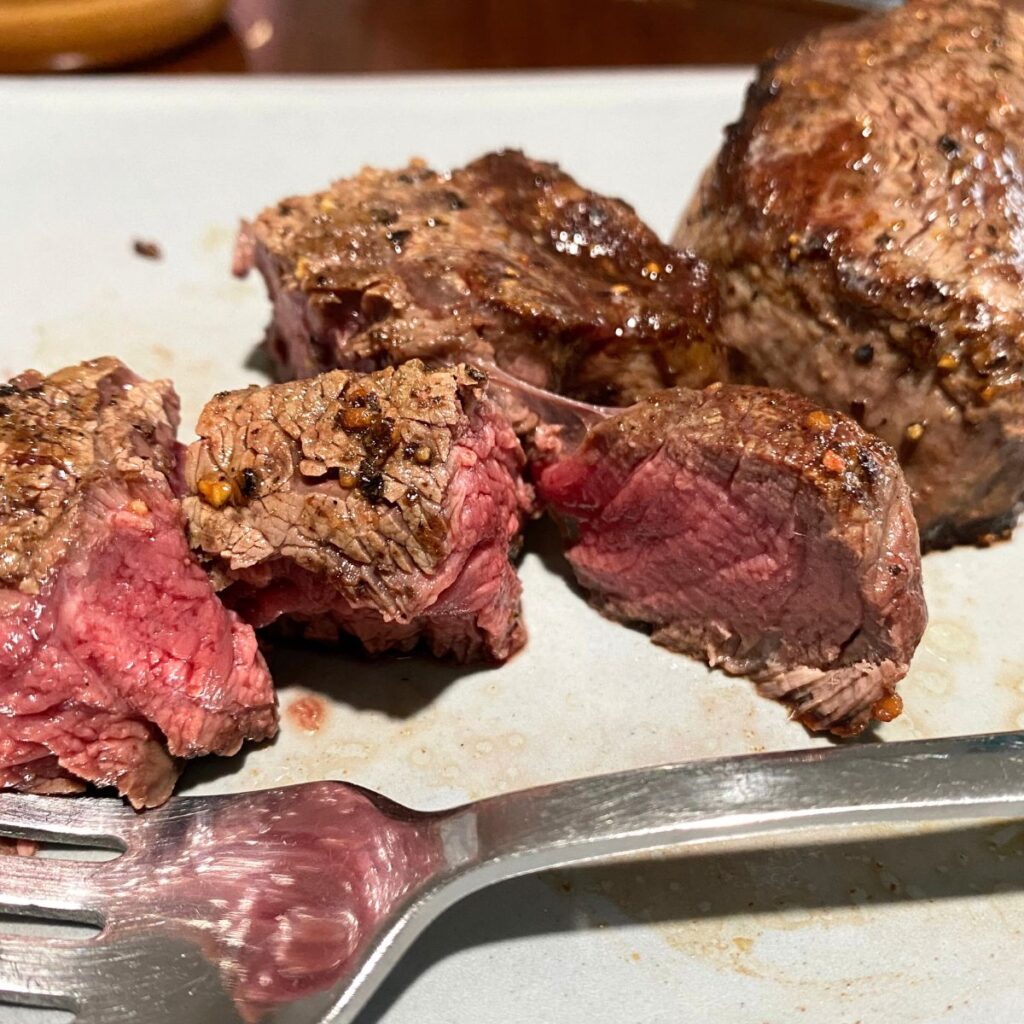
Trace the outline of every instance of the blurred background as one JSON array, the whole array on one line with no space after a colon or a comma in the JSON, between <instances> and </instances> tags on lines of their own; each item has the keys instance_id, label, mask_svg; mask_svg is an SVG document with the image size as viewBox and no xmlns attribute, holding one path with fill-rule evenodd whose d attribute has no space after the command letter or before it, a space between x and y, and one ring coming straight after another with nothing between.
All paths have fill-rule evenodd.
<instances>
[{"instance_id":1,"label":"blurred background","mask_svg":"<svg viewBox=\"0 0 1024 1024\"><path fill-rule=\"evenodd\" d=\"M866 8L893 5L883 0L847 4L825 0L0 0L0 72L111 69L148 73L338 73L738 64L756 62L769 50L816 27L850 19Z\"/></svg>"}]
</instances>

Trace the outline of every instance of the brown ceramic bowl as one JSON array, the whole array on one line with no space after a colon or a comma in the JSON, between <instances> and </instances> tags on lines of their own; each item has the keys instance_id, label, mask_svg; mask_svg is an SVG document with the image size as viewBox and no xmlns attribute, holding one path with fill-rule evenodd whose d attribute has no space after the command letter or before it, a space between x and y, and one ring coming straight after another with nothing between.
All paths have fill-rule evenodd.
<instances>
[{"instance_id":1,"label":"brown ceramic bowl","mask_svg":"<svg viewBox=\"0 0 1024 1024\"><path fill-rule=\"evenodd\" d=\"M72 70L91 67L106 67L141 59L183 44L212 28L223 16L226 0L0 0L0 72Z\"/></svg>"}]
</instances>

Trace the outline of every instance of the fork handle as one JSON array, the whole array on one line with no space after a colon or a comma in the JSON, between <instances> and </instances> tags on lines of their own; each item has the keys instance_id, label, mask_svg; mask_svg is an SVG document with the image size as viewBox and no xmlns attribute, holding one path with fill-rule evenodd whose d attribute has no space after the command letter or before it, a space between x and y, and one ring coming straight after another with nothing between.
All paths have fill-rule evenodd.
<instances>
[{"instance_id":1,"label":"fork handle","mask_svg":"<svg viewBox=\"0 0 1024 1024\"><path fill-rule=\"evenodd\" d=\"M947 739L869 744L707 760L635 770L535 788L484 800L464 809L476 819L467 860L493 879L671 845L726 839L819 826L931 820L1012 817L1024 814L1024 733L1012 732Z\"/></svg>"}]
</instances>

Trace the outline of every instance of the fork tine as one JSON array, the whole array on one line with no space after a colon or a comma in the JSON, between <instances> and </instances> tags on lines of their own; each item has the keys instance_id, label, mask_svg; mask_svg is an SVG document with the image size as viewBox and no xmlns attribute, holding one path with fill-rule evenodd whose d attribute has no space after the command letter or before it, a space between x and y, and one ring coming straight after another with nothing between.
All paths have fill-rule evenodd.
<instances>
[{"instance_id":1,"label":"fork tine","mask_svg":"<svg viewBox=\"0 0 1024 1024\"><path fill-rule=\"evenodd\" d=\"M46 912L46 916L64 916L102 923L102 915L99 909L108 890L105 877L105 863L72 861L3 855L0 859L0 911L30 914L35 911Z\"/></svg>"},{"instance_id":2,"label":"fork tine","mask_svg":"<svg viewBox=\"0 0 1024 1024\"><path fill-rule=\"evenodd\" d=\"M75 1009L77 1002L75 998L77 988L76 977L86 963L81 945L64 940L41 936L19 939L0 936L0 997L29 1005Z\"/></svg>"},{"instance_id":3,"label":"fork tine","mask_svg":"<svg viewBox=\"0 0 1024 1024\"><path fill-rule=\"evenodd\" d=\"M85 800L72 797L36 795L2 792L0 796L0 828L4 833L20 838L78 843L93 841L100 845L123 846L137 814L116 800L100 798ZM109 840L118 840L113 844Z\"/></svg>"},{"instance_id":4,"label":"fork tine","mask_svg":"<svg viewBox=\"0 0 1024 1024\"><path fill-rule=\"evenodd\" d=\"M74 1010L76 1024L178 1024L184 1021L224 1024L242 1024L242 1016L224 986L217 964L209 960L201 940L194 942L150 929L77 942L73 940L34 937L27 940L0 937L0 998L40 1006L53 1006Z\"/></svg>"}]
</instances>

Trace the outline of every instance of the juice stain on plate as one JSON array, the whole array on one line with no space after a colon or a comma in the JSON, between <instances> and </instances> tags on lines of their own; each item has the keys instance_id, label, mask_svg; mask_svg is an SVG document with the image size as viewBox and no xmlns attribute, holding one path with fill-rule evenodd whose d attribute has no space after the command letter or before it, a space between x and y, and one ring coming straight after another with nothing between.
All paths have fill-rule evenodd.
<instances>
[{"instance_id":1,"label":"juice stain on plate","mask_svg":"<svg viewBox=\"0 0 1024 1024\"><path fill-rule=\"evenodd\" d=\"M922 642L922 647L944 660L965 660L973 657L977 646L977 639L975 633L963 623L947 619L932 620L928 627Z\"/></svg>"},{"instance_id":2,"label":"juice stain on plate","mask_svg":"<svg viewBox=\"0 0 1024 1024\"><path fill-rule=\"evenodd\" d=\"M200 238L198 248L203 254L226 254L225 267L225 272L227 272L229 258L234 245L238 230L236 226L230 227L225 225L217 224L207 228Z\"/></svg>"},{"instance_id":3,"label":"juice stain on plate","mask_svg":"<svg viewBox=\"0 0 1024 1024\"><path fill-rule=\"evenodd\" d=\"M308 734L314 734L318 732L323 724L327 713L324 701L318 697L310 695L298 699L289 704L286 712L290 720L304 732Z\"/></svg>"},{"instance_id":4,"label":"juice stain on plate","mask_svg":"<svg viewBox=\"0 0 1024 1024\"><path fill-rule=\"evenodd\" d=\"M1003 661L1000 666L993 681L996 688L1011 697L1013 702L1008 710L1004 727L1011 731L1024 729L1024 671L1024 665L1015 661L1011 662Z\"/></svg>"},{"instance_id":5,"label":"juice stain on plate","mask_svg":"<svg viewBox=\"0 0 1024 1024\"><path fill-rule=\"evenodd\" d=\"M581 911L592 917L610 903L626 916L620 927L634 922L651 928L674 952L704 961L716 971L745 976L790 989L814 985L838 998L866 999L882 990L900 993L907 984L928 985L930 967L911 972L929 939L943 928L951 896L959 898L965 920L980 915L994 892L1002 894L998 914L1013 926L1024 891L1019 868L1024 855L1024 825L1016 822L957 829L936 822L913 834L893 825L860 830L847 841L817 845L814 840L767 849L736 842L709 852L671 852L646 862L628 861L558 873L550 877L560 890L583 903ZM861 950L851 961L811 955L829 931L838 947L860 935ZM911 914L929 921L924 929L908 928ZM903 935L891 958L878 952ZM654 958L661 965L671 970L672 958Z\"/></svg>"}]
</instances>

